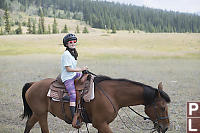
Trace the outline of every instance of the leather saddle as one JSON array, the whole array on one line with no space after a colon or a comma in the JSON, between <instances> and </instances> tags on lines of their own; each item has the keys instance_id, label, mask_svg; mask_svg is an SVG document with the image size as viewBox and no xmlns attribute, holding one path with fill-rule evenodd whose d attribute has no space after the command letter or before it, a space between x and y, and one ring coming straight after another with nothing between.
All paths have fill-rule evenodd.
<instances>
[{"instance_id":1,"label":"leather saddle","mask_svg":"<svg viewBox=\"0 0 200 133\"><path fill-rule=\"evenodd\" d=\"M56 80L51 83L50 88L51 91L50 96L51 97L58 100L62 100L69 101L69 96L64 84L61 79L61 74L59 74L56 79ZM87 87L88 87L87 82L88 78L87 80L88 74L83 74L85 75L81 75L83 76L77 79L75 79L75 84L76 92L83 90Z\"/></svg>"}]
</instances>

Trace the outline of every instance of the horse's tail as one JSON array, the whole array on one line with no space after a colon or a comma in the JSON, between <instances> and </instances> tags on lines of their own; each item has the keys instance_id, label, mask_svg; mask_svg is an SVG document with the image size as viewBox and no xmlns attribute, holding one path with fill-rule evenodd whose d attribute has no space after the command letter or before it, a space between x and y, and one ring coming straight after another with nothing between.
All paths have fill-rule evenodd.
<instances>
[{"instance_id":1,"label":"horse's tail","mask_svg":"<svg viewBox=\"0 0 200 133\"><path fill-rule=\"evenodd\" d=\"M31 83L26 83L22 89L22 96L24 108L24 113L20 116L22 119L22 120L26 117L30 118L32 114L32 111L27 102L25 96L26 91L31 87L34 82L29 82Z\"/></svg>"}]
</instances>

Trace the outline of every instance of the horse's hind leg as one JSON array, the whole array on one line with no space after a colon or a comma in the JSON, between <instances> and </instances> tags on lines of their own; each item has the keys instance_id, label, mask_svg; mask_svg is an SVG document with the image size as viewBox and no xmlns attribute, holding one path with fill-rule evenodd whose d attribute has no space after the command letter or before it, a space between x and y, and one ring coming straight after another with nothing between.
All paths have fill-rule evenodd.
<instances>
[{"instance_id":1,"label":"horse's hind leg","mask_svg":"<svg viewBox=\"0 0 200 133\"><path fill-rule=\"evenodd\" d=\"M42 133L49 133L48 127L47 118L48 113L45 113L47 114L42 114L44 115L40 116L39 122L41 129Z\"/></svg>"},{"instance_id":2,"label":"horse's hind leg","mask_svg":"<svg viewBox=\"0 0 200 133\"><path fill-rule=\"evenodd\" d=\"M24 133L29 133L32 128L35 124L37 121L38 123L38 119L39 120L37 116L33 113L31 117L27 120L25 129Z\"/></svg>"}]
</instances>

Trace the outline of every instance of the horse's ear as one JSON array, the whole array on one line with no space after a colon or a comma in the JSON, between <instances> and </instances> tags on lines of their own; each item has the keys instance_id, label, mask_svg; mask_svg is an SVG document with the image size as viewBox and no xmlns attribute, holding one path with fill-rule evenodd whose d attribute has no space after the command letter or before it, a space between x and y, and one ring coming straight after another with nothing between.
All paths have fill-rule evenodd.
<instances>
[{"instance_id":1,"label":"horse's ear","mask_svg":"<svg viewBox=\"0 0 200 133\"><path fill-rule=\"evenodd\" d=\"M155 94L158 99L161 95L160 94L160 90L158 89L156 89L156 94Z\"/></svg>"},{"instance_id":2,"label":"horse's ear","mask_svg":"<svg viewBox=\"0 0 200 133\"><path fill-rule=\"evenodd\" d=\"M163 89L163 86L161 81L158 85L158 89L156 91L156 96L159 97L160 97L160 93Z\"/></svg>"},{"instance_id":3,"label":"horse's ear","mask_svg":"<svg viewBox=\"0 0 200 133\"><path fill-rule=\"evenodd\" d=\"M158 85L158 90L161 91L163 90L163 86L161 81Z\"/></svg>"}]
</instances>

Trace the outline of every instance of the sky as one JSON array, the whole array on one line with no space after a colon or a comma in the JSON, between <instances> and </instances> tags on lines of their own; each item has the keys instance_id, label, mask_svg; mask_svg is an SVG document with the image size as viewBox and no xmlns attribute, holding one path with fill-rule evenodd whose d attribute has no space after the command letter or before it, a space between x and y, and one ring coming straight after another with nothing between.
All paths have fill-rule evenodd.
<instances>
[{"instance_id":1,"label":"sky","mask_svg":"<svg viewBox=\"0 0 200 133\"><path fill-rule=\"evenodd\" d=\"M166 10L171 11L175 11L191 13L200 13L200 0L105 0L108 1L112 1L122 3L131 4L139 6L143 6L153 8Z\"/></svg>"}]
</instances>

